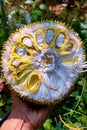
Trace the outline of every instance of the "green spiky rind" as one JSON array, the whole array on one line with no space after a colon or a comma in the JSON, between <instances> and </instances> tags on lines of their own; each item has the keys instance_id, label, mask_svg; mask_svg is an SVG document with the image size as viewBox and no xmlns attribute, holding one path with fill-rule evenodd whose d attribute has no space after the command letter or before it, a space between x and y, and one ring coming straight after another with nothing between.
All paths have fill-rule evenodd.
<instances>
[{"instance_id":1,"label":"green spiky rind","mask_svg":"<svg viewBox=\"0 0 87 130\"><path fill-rule=\"evenodd\" d=\"M62 101L67 97L69 96L69 95L72 91L74 87L73 85L70 90L65 94L63 98L59 100L55 100L52 104L52 102L48 102L44 101L46 102L41 102L33 100L34 99L29 99L29 97L25 96L23 96L19 93L15 91L12 87L9 86L10 90L14 93L16 94L24 100L29 101L27 102L32 102L36 104L43 105L49 105L56 104ZM45 24L44 23L44 21L42 21L40 22L33 23L29 25L26 25L22 27L19 29L18 29L10 35L7 41L7 43L6 41L4 45L3 46L2 56L1 59L3 59L3 54L5 50L7 45L9 45L12 38L18 31L18 34L21 30L27 27L29 27L33 26L37 24L37 25L41 23ZM56 21L54 22L63 26L65 26L65 23L59 22L60 21ZM82 47L84 47L84 45L80 37L78 35L78 38L80 42ZM4 79L6 79L6 77L4 71L3 64L2 66L2 70ZM76 34L73 29L69 29L75 34ZM45 21L46 22L50 22L50 20L46 20L48 21ZM84 57L85 55L85 50L84 52ZM2 62L1 63L2 65Z\"/></svg>"}]
</instances>

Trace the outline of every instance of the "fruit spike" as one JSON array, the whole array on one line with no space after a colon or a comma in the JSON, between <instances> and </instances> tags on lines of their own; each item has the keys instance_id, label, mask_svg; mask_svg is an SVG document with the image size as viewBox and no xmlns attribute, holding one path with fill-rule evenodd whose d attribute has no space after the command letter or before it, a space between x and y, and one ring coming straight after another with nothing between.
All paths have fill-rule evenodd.
<instances>
[{"instance_id":1,"label":"fruit spike","mask_svg":"<svg viewBox=\"0 0 87 130\"><path fill-rule=\"evenodd\" d=\"M71 91L72 87L80 73L84 71L87 71L87 63L85 60L84 51L84 47L82 42L76 33L72 30L67 28L64 23L51 21L47 21L45 22L40 22L25 26L21 28L11 35L5 44L3 48L2 59L2 64L4 76L9 84L11 85L11 90L16 92L21 97L26 100L38 103L47 104L56 103L60 101Z\"/></svg>"}]
</instances>

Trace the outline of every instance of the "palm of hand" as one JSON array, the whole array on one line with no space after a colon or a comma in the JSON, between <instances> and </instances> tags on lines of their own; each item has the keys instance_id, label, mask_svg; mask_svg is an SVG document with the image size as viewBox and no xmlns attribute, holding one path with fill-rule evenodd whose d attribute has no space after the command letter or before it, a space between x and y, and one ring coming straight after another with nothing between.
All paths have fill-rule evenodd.
<instances>
[{"instance_id":1,"label":"palm of hand","mask_svg":"<svg viewBox=\"0 0 87 130\"><path fill-rule=\"evenodd\" d=\"M40 128L41 127L43 123L49 115L50 111L52 110L52 106L43 106L32 104L29 103L24 101L19 97L15 94L12 94L13 102L13 107L12 111L15 113L16 111L16 114L21 116L21 118L25 119L25 121L30 123L34 129Z\"/></svg>"}]
</instances>

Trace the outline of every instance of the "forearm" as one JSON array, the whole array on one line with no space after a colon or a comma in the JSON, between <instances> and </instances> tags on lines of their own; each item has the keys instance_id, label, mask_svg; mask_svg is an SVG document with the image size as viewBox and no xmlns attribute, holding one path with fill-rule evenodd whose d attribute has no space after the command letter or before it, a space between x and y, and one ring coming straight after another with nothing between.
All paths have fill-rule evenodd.
<instances>
[{"instance_id":1,"label":"forearm","mask_svg":"<svg viewBox=\"0 0 87 130\"><path fill-rule=\"evenodd\" d=\"M21 113L22 114L15 112L17 113L13 112L12 112L8 118L2 125L0 129L1 130L35 130L32 125L32 124L29 123L31 122L28 122L25 116Z\"/></svg>"}]
</instances>

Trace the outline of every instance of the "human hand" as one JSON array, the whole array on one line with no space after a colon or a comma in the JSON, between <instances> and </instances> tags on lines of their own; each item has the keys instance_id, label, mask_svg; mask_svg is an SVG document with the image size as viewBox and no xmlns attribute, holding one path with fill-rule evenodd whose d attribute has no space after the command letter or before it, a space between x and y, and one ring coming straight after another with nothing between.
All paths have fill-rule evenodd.
<instances>
[{"instance_id":1,"label":"human hand","mask_svg":"<svg viewBox=\"0 0 87 130\"><path fill-rule=\"evenodd\" d=\"M17 117L21 116L21 118L25 118L25 121L28 123L30 123L34 130L35 130L41 127L43 123L49 115L50 112L52 108L52 106L46 106L38 105L23 101L20 97L17 96L17 94L13 94L12 92L13 105L12 109L12 113L14 113L14 116L19 116Z\"/></svg>"},{"instance_id":2,"label":"human hand","mask_svg":"<svg viewBox=\"0 0 87 130\"><path fill-rule=\"evenodd\" d=\"M30 103L25 101L16 94L12 92L12 101L13 99L12 106L12 110L10 115L6 121L2 124L1 130L36 130L41 127L44 122L47 118L49 116L50 112L51 111L53 106L35 105L37 104Z\"/></svg>"}]
</instances>

